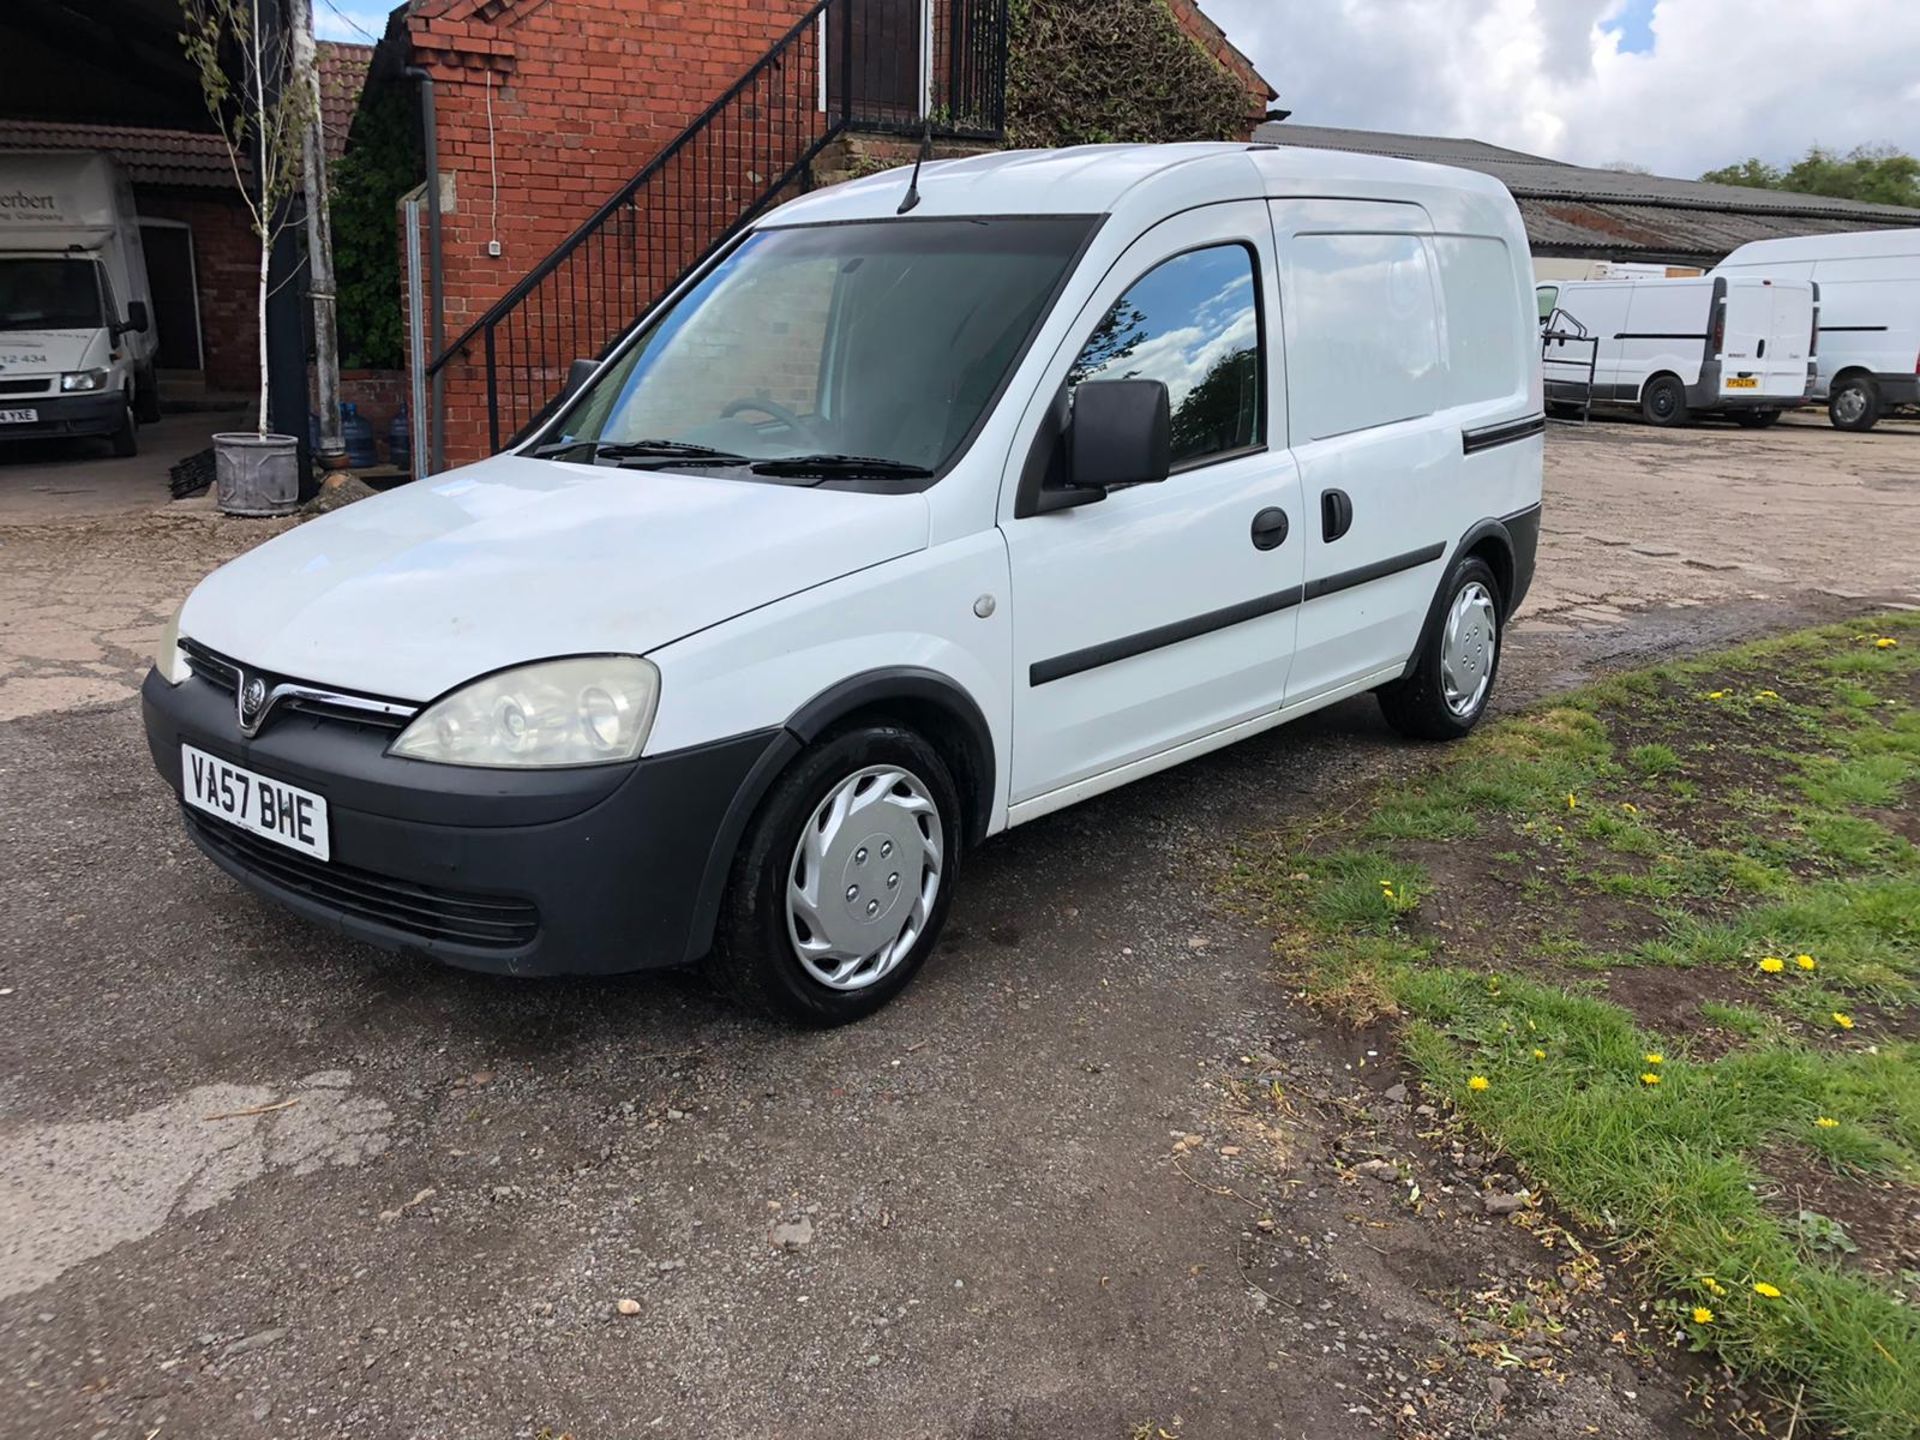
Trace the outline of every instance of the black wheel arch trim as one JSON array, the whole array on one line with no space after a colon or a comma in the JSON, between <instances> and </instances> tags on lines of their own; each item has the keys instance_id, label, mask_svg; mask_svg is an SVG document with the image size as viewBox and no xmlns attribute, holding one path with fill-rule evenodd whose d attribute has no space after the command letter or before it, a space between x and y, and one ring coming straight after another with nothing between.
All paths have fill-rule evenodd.
<instances>
[{"instance_id":1,"label":"black wheel arch trim","mask_svg":"<svg viewBox=\"0 0 1920 1440\"><path fill-rule=\"evenodd\" d=\"M1504 627L1529 590L1535 563L1542 506L1537 503L1503 517L1482 519L1469 528L1447 555L1448 563L1439 580L1417 642L1402 673L1403 679L1412 674L1441 622L1448 594L1447 587L1457 559L1492 539L1504 550L1510 575L1500 597L1500 621Z\"/></svg>"},{"instance_id":2,"label":"black wheel arch trim","mask_svg":"<svg viewBox=\"0 0 1920 1440\"><path fill-rule=\"evenodd\" d=\"M903 701L939 707L964 732L977 773L952 777L969 811L964 829L968 843L979 843L991 820L997 784L997 758L987 720L974 698L951 677L923 667L898 666L877 669L844 679L809 700L795 711L744 777L711 840L688 937L687 960L697 960L711 948L726 887L743 835L781 773L805 748L850 714Z\"/></svg>"}]
</instances>

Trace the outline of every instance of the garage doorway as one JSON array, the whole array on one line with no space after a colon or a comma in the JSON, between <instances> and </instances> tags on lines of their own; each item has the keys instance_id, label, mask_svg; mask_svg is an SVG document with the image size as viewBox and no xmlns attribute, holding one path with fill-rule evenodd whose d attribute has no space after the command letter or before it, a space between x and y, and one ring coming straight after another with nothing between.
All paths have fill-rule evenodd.
<instances>
[{"instance_id":1,"label":"garage doorway","mask_svg":"<svg viewBox=\"0 0 1920 1440\"><path fill-rule=\"evenodd\" d=\"M140 221L141 239L147 265L151 308L157 343L155 365L158 370L198 372L204 368L192 230L182 222L144 219Z\"/></svg>"}]
</instances>

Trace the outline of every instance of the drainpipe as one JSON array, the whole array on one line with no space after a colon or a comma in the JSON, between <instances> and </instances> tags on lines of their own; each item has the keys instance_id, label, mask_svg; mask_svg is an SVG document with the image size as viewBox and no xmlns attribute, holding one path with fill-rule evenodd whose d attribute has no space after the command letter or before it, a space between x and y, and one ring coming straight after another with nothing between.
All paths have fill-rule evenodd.
<instances>
[{"instance_id":1,"label":"drainpipe","mask_svg":"<svg viewBox=\"0 0 1920 1440\"><path fill-rule=\"evenodd\" d=\"M438 162L434 80L428 71L418 66L404 67L402 75L420 82L421 118L425 156L429 228L429 280L433 303L430 324L430 354L437 360L445 344L444 327L441 190ZM444 370L433 374L427 473L436 474L444 469Z\"/></svg>"}]
</instances>

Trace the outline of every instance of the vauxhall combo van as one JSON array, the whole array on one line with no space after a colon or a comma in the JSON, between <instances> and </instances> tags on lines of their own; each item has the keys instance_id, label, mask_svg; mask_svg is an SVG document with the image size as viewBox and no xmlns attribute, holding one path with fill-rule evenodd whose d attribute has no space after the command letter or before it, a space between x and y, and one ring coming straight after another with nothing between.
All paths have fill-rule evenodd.
<instances>
[{"instance_id":1,"label":"vauxhall combo van","mask_svg":"<svg viewBox=\"0 0 1920 1440\"><path fill-rule=\"evenodd\" d=\"M874 176L804 197L765 215L660 302L531 433L505 453L316 519L223 567L197 586L165 633L143 695L150 749L198 846L242 883L349 936L503 974L604 973L703 960L744 999L804 1021L835 1024L871 1012L905 987L936 942L969 851L997 833L1351 696L1372 691L1395 728L1418 738L1463 736L1486 712L1506 624L1529 586L1538 532L1544 423L1529 250L1516 207L1497 180L1445 167L1291 148L1197 145L992 154Z\"/></svg>"}]
</instances>

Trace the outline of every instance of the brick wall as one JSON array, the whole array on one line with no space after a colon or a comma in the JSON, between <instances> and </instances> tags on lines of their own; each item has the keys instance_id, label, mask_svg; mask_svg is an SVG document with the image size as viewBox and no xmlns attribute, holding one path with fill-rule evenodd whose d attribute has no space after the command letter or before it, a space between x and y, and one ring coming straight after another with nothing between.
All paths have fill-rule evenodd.
<instances>
[{"instance_id":1,"label":"brick wall","mask_svg":"<svg viewBox=\"0 0 1920 1440\"><path fill-rule=\"evenodd\" d=\"M257 302L259 248L241 201L216 194L170 190L136 185L136 210L142 217L180 221L191 227L202 336L204 376L208 390L252 395L259 385Z\"/></svg>"},{"instance_id":2,"label":"brick wall","mask_svg":"<svg viewBox=\"0 0 1920 1440\"><path fill-rule=\"evenodd\" d=\"M801 0L470 0L431 0L409 17L415 59L435 76L440 169L453 177L454 206L444 217L445 320L447 336L454 337L554 248L769 49L807 7ZM477 459L488 451L484 382L478 365L455 361L446 374L446 449L449 464ZM486 242L498 236L503 256L489 257ZM488 106L493 113L490 161Z\"/></svg>"}]
</instances>

